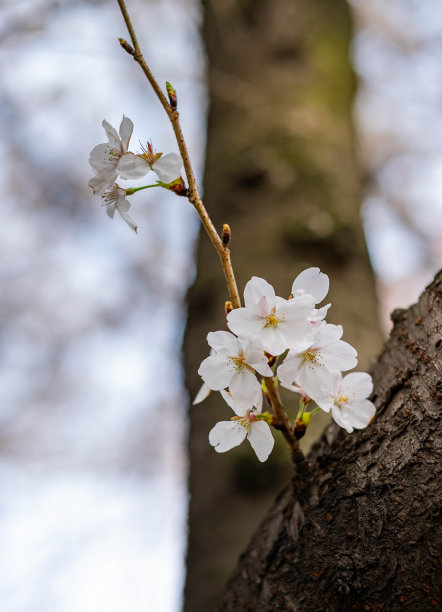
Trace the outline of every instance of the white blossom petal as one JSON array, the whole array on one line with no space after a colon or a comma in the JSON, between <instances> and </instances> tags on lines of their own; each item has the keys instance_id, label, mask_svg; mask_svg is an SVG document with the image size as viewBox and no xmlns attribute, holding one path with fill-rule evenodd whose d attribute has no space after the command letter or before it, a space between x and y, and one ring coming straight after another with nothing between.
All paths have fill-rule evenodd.
<instances>
[{"instance_id":1,"label":"white blossom petal","mask_svg":"<svg viewBox=\"0 0 442 612\"><path fill-rule=\"evenodd\" d=\"M227 324L230 330L235 334L250 338L258 337L263 327L263 321L261 317L255 314L248 309L243 307L232 310L227 316Z\"/></svg>"},{"instance_id":2,"label":"white blossom petal","mask_svg":"<svg viewBox=\"0 0 442 612\"><path fill-rule=\"evenodd\" d=\"M207 336L207 341L210 347L216 352L231 356L237 356L240 350L240 345L238 339L234 335L229 332L220 330L222 331L210 332Z\"/></svg>"},{"instance_id":3,"label":"white blossom petal","mask_svg":"<svg viewBox=\"0 0 442 612\"><path fill-rule=\"evenodd\" d=\"M221 390L220 392L223 398L232 410L239 416L247 416L251 409L243 404L239 404L235 402L230 392L225 390ZM263 395L261 387L257 391L253 400L253 406L257 409L253 411L261 414L262 408L262 401Z\"/></svg>"},{"instance_id":4,"label":"white blossom petal","mask_svg":"<svg viewBox=\"0 0 442 612\"><path fill-rule=\"evenodd\" d=\"M254 361L248 361L248 365L249 365L257 372L262 376L267 377L271 377L273 376L273 372L268 363L267 359L264 355L264 360L260 361L252 360Z\"/></svg>"},{"instance_id":5,"label":"white blossom petal","mask_svg":"<svg viewBox=\"0 0 442 612\"><path fill-rule=\"evenodd\" d=\"M273 376L273 373L268 364L268 359L265 355L262 343L260 339L241 340L244 349L244 353L247 364L263 376Z\"/></svg>"},{"instance_id":6,"label":"white blossom petal","mask_svg":"<svg viewBox=\"0 0 442 612\"><path fill-rule=\"evenodd\" d=\"M138 179L144 177L148 173L150 169L148 163L143 159L136 155L132 153L125 153L118 162L117 170L122 179L128 180L133 179Z\"/></svg>"},{"instance_id":7,"label":"white blossom petal","mask_svg":"<svg viewBox=\"0 0 442 612\"><path fill-rule=\"evenodd\" d=\"M333 342L337 342L342 337L343 333L343 327L340 325L335 325L322 322L320 326L317 327L313 342L314 346L323 346L329 344Z\"/></svg>"},{"instance_id":8,"label":"white blossom petal","mask_svg":"<svg viewBox=\"0 0 442 612\"><path fill-rule=\"evenodd\" d=\"M179 178L181 174L181 169L183 164L182 159L179 154L173 153L167 153L169 154L163 155L152 164L152 169L157 175L160 181L168 184Z\"/></svg>"},{"instance_id":9,"label":"white blossom petal","mask_svg":"<svg viewBox=\"0 0 442 612\"><path fill-rule=\"evenodd\" d=\"M274 439L269 426L265 421L260 420L251 423L247 437L259 460L262 462L266 461L272 450L274 445Z\"/></svg>"},{"instance_id":10,"label":"white blossom petal","mask_svg":"<svg viewBox=\"0 0 442 612\"><path fill-rule=\"evenodd\" d=\"M126 210L122 209L122 207L117 207L117 209L121 217L129 226L136 234L137 232L138 227L136 223L130 216L127 212Z\"/></svg>"},{"instance_id":11,"label":"white blossom petal","mask_svg":"<svg viewBox=\"0 0 442 612\"><path fill-rule=\"evenodd\" d=\"M314 306L314 298L308 295L304 295L295 300L286 300L285 304L280 307L277 311L277 317L281 319L281 323L277 327L284 333L287 343L287 348L291 348L294 343L303 341L307 339L312 338L316 328L310 324L309 317L313 310Z\"/></svg>"},{"instance_id":12,"label":"white blossom petal","mask_svg":"<svg viewBox=\"0 0 442 612\"><path fill-rule=\"evenodd\" d=\"M262 389L260 384L260 388L257 392L253 403L256 408L256 412L260 413L262 412L263 400L263 394Z\"/></svg>"},{"instance_id":13,"label":"white blossom petal","mask_svg":"<svg viewBox=\"0 0 442 612\"><path fill-rule=\"evenodd\" d=\"M321 272L319 268L313 267L305 270L298 275L295 279L292 286L292 294L294 295L299 292L312 295L315 299L315 304L319 303L324 299L328 292L329 288L329 279L327 275Z\"/></svg>"},{"instance_id":14,"label":"white blossom petal","mask_svg":"<svg viewBox=\"0 0 442 612\"><path fill-rule=\"evenodd\" d=\"M329 413L331 409L332 409L334 405L334 401L332 396L331 395L327 396L313 398L318 407L325 412Z\"/></svg>"},{"instance_id":15,"label":"white blossom petal","mask_svg":"<svg viewBox=\"0 0 442 612\"><path fill-rule=\"evenodd\" d=\"M349 343L339 340L321 348L321 354L323 359L323 363L330 369L334 369L344 371L354 368L357 364L357 352Z\"/></svg>"},{"instance_id":16,"label":"white blossom petal","mask_svg":"<svg viewBox=\"0 0 442 612\"><path fill-rule=\"evenodd\" d=\"M265 351L275 356L281 355L288 347L288 343L285 336L281 330L276 327L269 326L262 329L260 338L261 337L263 345Z\"/></svg>"},{"instance_id":17,"label":"white blossom petal","mask_svg":"<svg viewBox=\"0 0 442 612\"><path fill-rule=\"evenodd\" d=\"M230 392L226 390L221 390L220 392L223 398L231 409L234 411L237 416L246 416L250 409L246 406L242 404L235 402Z\"/></svg>"},{"instance_id":18,"label":"white blossom petal","mask_svg":"<svg viewBox=\"0 0 442 612\"><path fill-rule=\"evenodd\" d=\"M261 303L260 309L262 306L262 298L264 298L268 308L270 311L275 305L275 292L273 287L268 282L261 278L254 276L246 285L244 291L244 301L246 308L254 310L259 303Z\"/></svg>"},{"instance_id":19,"label":"white blossom petal","mask_svg":"<svg viewBox=\"0 0 442 612\"><path fill-rule=\"evenodd\" d=\"M210 394L212 390L208 387L206 383L203 383L200 388L195 397L192 403L192 405L196 405L204 401Z\"/></svg>"},{"instance_id":20,"label":"white blossom petal","mask_svg":"<svg viewBox=\"0 0 442 612\"><path fill-rule=\"evenodd\" d=\"M109 217L114 218L115 209L117 210L122 218L136 233L137 231L137 226L135 222L128 213L130 207L130 203L126 198L126 192L115 184L112 189L102 194L101 196L106 207L106 211Z\"/></svg>"},{"instance_id":21,"label":"white blossom petal","mask_svg":"<svg viewBox=\"0 0 442 612\"><path fill-rule=\"evenodd\" d=\"M220 390L225 388L229 385L232 375L231 369L229 368L228 359L225 355L215 354L206 358L201 364L198 373L211 390Z\"/></svg>"},{"instance_id":22,"label":"white blossom petal","mask_svg":"<svg viewBox=\"0 0 442 612\"><path fill-rule=\"evenodd\" d=\"M284 387L291 388L292 385L296 378L297 374L304 362L302 355L290 351L287 356L283 362L277 369L277 376L281 383Z\"/></svg>"},{"instance_id":23,"label":"white blossom petal","mask_svg":"<svg viewBox=\"0 0 442 612\"><path fill-rule=\"evenodd\" d=\"M233 375L229 385L229 390L234 402L241 406L245 406L251 409L257 392L261 389L260 384L254 374L246 368L243 368Z\"/></svg>"},{"instance_id":24,"label":"white blossom petal","mask_svg":"<svg viewBox=\"0 0 442 612\"><path fill-rule=\"evenodd\" d=\"M318 323L322 321L326 316L328 311L331 306L330 302L329 304L326 305L318 309L315 309L310 317L310 320L316 323Z\"/></svg>"},{"instance_id":25,"label":"white blossom petal","mask_svg":"<svg viewBox=\"0 0 442 612\"><path fill-rule=\"evenodd\" d=\"M103 143L95 146L91 151L89 159L89 163L94 170L98 173L110 167L110 168L114 169L117 165L119 160L119 155L117 151L108 143Z\"/></svg>"},{"instance_id":26,"label":"white blossom petal","mask_svg":"<svg viewBox=\"0 0 442 612\"><path fill-rule=\"evenodd\" d=\"M103 120L102 125L105 130L109 143L116 149L118 153L121 153L121 143L117 132L114 127L109 124L106 120Z\"/></svg>"},{"instance_id":27,"label":"white blossom petal","mask_svg":"<svg viewBox=\"0 0 442 612\"><path fill-rule=\"evenodd\" d=\"M132 121L127 117L123 115L123 118L120 125L119 132L120 137L121 141L122 153L127 153L130 139L132 134L134 125Z\"/></svg>"},{"instance_id":28,"label":"white blossom petal","mask_svg":"<svg viewBox=\"0 0 442 612\"><path fill-rule=\"evenodd\" d=\"M346 429L348 433L353 433L353 428L360 429L365 428L369 423L373 417L376 411L374 404L367 399L354 402L350 402L339 406L335 405L332 408L332 415L337 424Z\"/></svg>"},{"instance_id":29,"label":"white blossom petal","mask_svg":"<svg viewBox=\"0 0 442 612\"><path fill-rule=\"evenodd\" d=\"M239 445L245 438L247 434L247 429L236 421L221 421L216 424L209 433L209 441L212 446L214 446L217 452L225 452Z\"/></svg>"},{"instance_id":30,"label":"white blossom petal","mask_svg":"<svg viewBox=\"0 0 442 612\"><path fill-rule=\"evenodd\" d=\"M330 389L333 383L333 373L325 367L313 367L305 363L300 369L294 381L304 390L307 395L316 401L316 399L326 396L328 389Z\"/></svg>"},{"instance_id":31,"label":"white blossom petal","mask_svg":"<svg viewBox=\"0 0 442 612\"><path fill-rule=\"evenodd\" d=\"M117 177L117 173L114 167L110 167L105 169L100 172L94 177L92 177L87 185L93 189L93 193L97 195L101 195L111 187L113 186Z\"/></svg>"},{"instance_id":32,"label":"white blossom petal","mask_svg":"<svg viewBox=\"0 0 442 612\"><path fill-rule=\"evenodd\" d=\"M362 372L355 372L346 375L343 379L343 386L347 392L348 392L356 399L365 399L372 393L373 387L372 377L368 373Z\"/></svg>"}]
</instances>

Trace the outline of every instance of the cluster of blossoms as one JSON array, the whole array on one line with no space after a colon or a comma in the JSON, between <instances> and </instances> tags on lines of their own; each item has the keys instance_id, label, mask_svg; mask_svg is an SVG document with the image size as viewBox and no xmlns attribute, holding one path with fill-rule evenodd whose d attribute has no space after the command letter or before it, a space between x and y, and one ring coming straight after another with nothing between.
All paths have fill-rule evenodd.
<instances>
[{"instance_id":1,"label":"cluster of blossoms","mask_svg":"<svg viewBox=\"0 0 442 612\"><path fill-rule=\"evenodd\" d=\"M349 432L367 426L375 412L375 407L367 398L372 390L372 380L368 373L352 373L342 377L342 372L354 368L357 363L357 352L351 345L341 339L343 332L342 326L329 324L324 320L330 304L320 308L315 308L328 295L329 277L321 272L318 267L305 270L294 280L290 298L284 299L276 295L272 286L262 278L254 277L247 283L244 293L244 307L232 310L227 316L227 325L231 331L209 332L207 339L212 352L202 363L198 371L204 383L194 402L199 404L212 390L219 391L235 414L230 420L217 423L209 435L209 440L217 452L225 452L238 445L247 437L260 461L266 461L273 447L274 441L269 425L273 416L262 412L263 381L259 382L257 376L274 377L274 372L268 363L286 356L279 366L275 365L278 380L282 386L301 395L301 409L314 400L318 408L331 413L334 420Z\"/></svg>"},{"instance_id":2,"label":"cluster of blossoms","mask_svg":"<svg viewBox=\"0 0 442 612\"><path fill-rule=\"evenodd\" d=\"M130 206L127 196L143 188L123 189L115 182L118 176L125 180L133 180L142 178L151 170L155 172L158 178L157 185L169 188L174 185L184 185L180 174L182 165L182 158L176 153L163 154L154 152L151 143L147 143L147 147L141 153L136 154L128 150L130 140L133 130L133 122L127 117L123 116L118 133L107 121L103 120L102 124L109 142L100 144L93 148L90 154L89 162L96 175L87 183L93 190L94 194L99 195L106 207L106 212L112 219L116 210L127 224L136 232L138 227L128 213Z\"/></svg>"}]
</instances>

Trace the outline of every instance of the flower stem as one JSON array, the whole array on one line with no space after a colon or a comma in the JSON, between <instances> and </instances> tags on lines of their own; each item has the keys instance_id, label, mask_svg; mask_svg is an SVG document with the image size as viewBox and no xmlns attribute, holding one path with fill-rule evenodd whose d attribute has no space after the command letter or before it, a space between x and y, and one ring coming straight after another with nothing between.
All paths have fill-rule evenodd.
<instances>
[{"instance_id":1,"label":"flower stem","mask_svg":"<svg viewBox=\"0 0 442 612\"><path fill-rule=\"evenodd\" d=\"M156 184L155 184L143 186L136 188L131 188L125 189L126 195L132 195L138 191L143 190L149 188L156 187L160 187L164 186L158 183Z\"/></svg>"},{"instance_id":2,"label":"flower stem","mask_svg":"<svg viewBox=\"0 0 442 612\"><path fill-rule=\"evenodd\" d=\"M280 398L279 393L275 385L273 377L265 377L264 379L268 395L276 415L281 423L281 431L289 447L292 459L295 464L302 463L305 459L304 455L300 448L298 441L289 422L287 414L285 411Z\"/></svg>"},{"instance_id":3,"label":"flower stem","mask_svg":"<svg viewBox=\"0 0 442 612\"><path fill-rule=\"evenodd\" d=\"M309 413L310 415L311 416L321 411L321 408L317 407L314 409Z\"/></svg>"}]
</instances>

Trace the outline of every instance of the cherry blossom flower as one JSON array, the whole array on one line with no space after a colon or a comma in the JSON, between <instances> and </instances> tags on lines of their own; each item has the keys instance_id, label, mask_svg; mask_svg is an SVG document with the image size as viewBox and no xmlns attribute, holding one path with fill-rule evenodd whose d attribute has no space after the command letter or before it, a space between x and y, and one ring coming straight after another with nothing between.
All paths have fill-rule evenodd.
<instances>
[{"instance_id":1,"label":"cherry blossom flower","mask_svg":"<svg viewBox=\"0 0 442 612\"><path fill-rule=\"evenodd\" d=\"M209 332L207 337L208 343L214 349L214 354L209 356L202 362L198 372L210 390L222 390L228 387L232 397L237 405L247 409L253 406L254 397L260 388L260 384L255 375L255 371L264 376L273 376L272 371L268 365L261 342L257 339L247 340L237 338L229 332L223 331Z\"/></svg>"},{"instance_id":2,"label":"cherry blossom flower","mask_svg":"<svg viewBox=\"0 0 442 612\"><path fill-rule=\"evenodd\" d=\"M322 389L327 389L330 384L330 376L332 372L352 369L357 363L357 352L349 343L340 340L343 332L342 326L331 325L323 321L318 327L314 328L314 339L296 343L289 352L286 358L277 371L278 377L282 385L287 388L291 389L294 382L307 394L314 399Z\"/></svg>"},{"instance_id":3,"label":"cherry blossom flower","mask_svg":"<svg viewBox=\"0 0 442 612\"><path fill-rule=\"evenodd\" d=\"M328 413L331 408L332 417L338 425L346 429L348 433L352 433L354 428L359 429L365 428L374 416L376 409L373 403L367 399L373 388L372 377L367 373L363 373L357 372L348 374L343 378L339 372L335 372L331 377L329 389L322 396L315 398L317 405L322 409Z\"/></svg>"},{"instance_id":4,"label":"cherry blossom flower","mask_svg":"<svg viewBox=\"0 0 442 612\"><path fill-rule=\"evenodd\" d=\"M269 426L266 422L259 417L261 406L256 410L247 410L237 404L231 395L225 391L221 391L224 398L237 415L229 421L222 421L217 423L212 429L209 434L209 442L214 447L217 452L225 452L239 445L247 437L259 460L265 462L273 448L274 443L274 439ZM255 404L262 404L262 393L259 389L260 400L257 393L254 399Z\"/></svg>"},{"instance_id":5,"label":"cherry blossom flower","mask_svg":"<svg viewBox=\"0 0 442 612\"><path fill-rule=\"evenodd\" d=\"M126 198L126 192L116 184L114 184L113 188L101 195L103 202L106 207L106 212L113 220L116 209L122 218L136 233L137 231L137 226L133 219L127 214L130 207L130 203Z\"/></svg>"},{"instance_id":6,"label":"cherry blossom flower","mask_svg":"<svg viewBox=\"0 0 442 612\"><path fill-rule=\"evenodd\" d=\"M273 355L279 355L297 341L302 341L310 337L313 330L309 318L314 309L314 298L310 295L301 295L292 300L286 300L275 295L273 287L262 278L253 277L246 285L244 292L245 307L232 310L227 317L227 325L236 335L252 338L260 338L264 347L264 350Z\"/></svg>"},{"instance_id":7,"label":"cherry blossom flower","mask_svg":"<svg viewBox=\"0 0 442 612\"><path fill-rule=\"evenodd\" d=\"M91 179L88 184L93 190L95 194L102 194L114 183L118 175L125 179L137 179L142 177L148 172L149 168L145 162L132 153L128 152L129 143L133 130L133 122L127 117L123 116L118 133L105 119L102 124L108 138L108 142L100 144L94 147L90 154L89 162L97 175Z\"/></svg>"}]
</instances>

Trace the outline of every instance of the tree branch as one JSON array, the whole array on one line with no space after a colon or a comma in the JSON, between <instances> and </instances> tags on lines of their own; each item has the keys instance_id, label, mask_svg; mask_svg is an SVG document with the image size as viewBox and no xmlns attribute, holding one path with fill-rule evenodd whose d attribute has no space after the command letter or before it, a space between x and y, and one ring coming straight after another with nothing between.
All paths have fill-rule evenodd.
<instances>
[{"instance_id":1,"label":"tree branch","mask_svg":"<svg viewBox=\"0 0 442 612\"><path fill-rule=\"evenodd\" d=\"M140 66L143 71L156 95L167 114L172 126L183 163L189 187L189 194L188 198L199 214L201 221L213 244L220 258L233 308L241 307L241 303L230 258L230 250L223 247L222 241L207 212L200 196L190 159L187 147L179 120L179 114L176 109L172 109L148 65L140 48L133 25L124 0L117 0L131 39L134 48L133 53L127 47L124 40L119 42L122 46L134 59Z\"/></svg>"}]
</instances>

